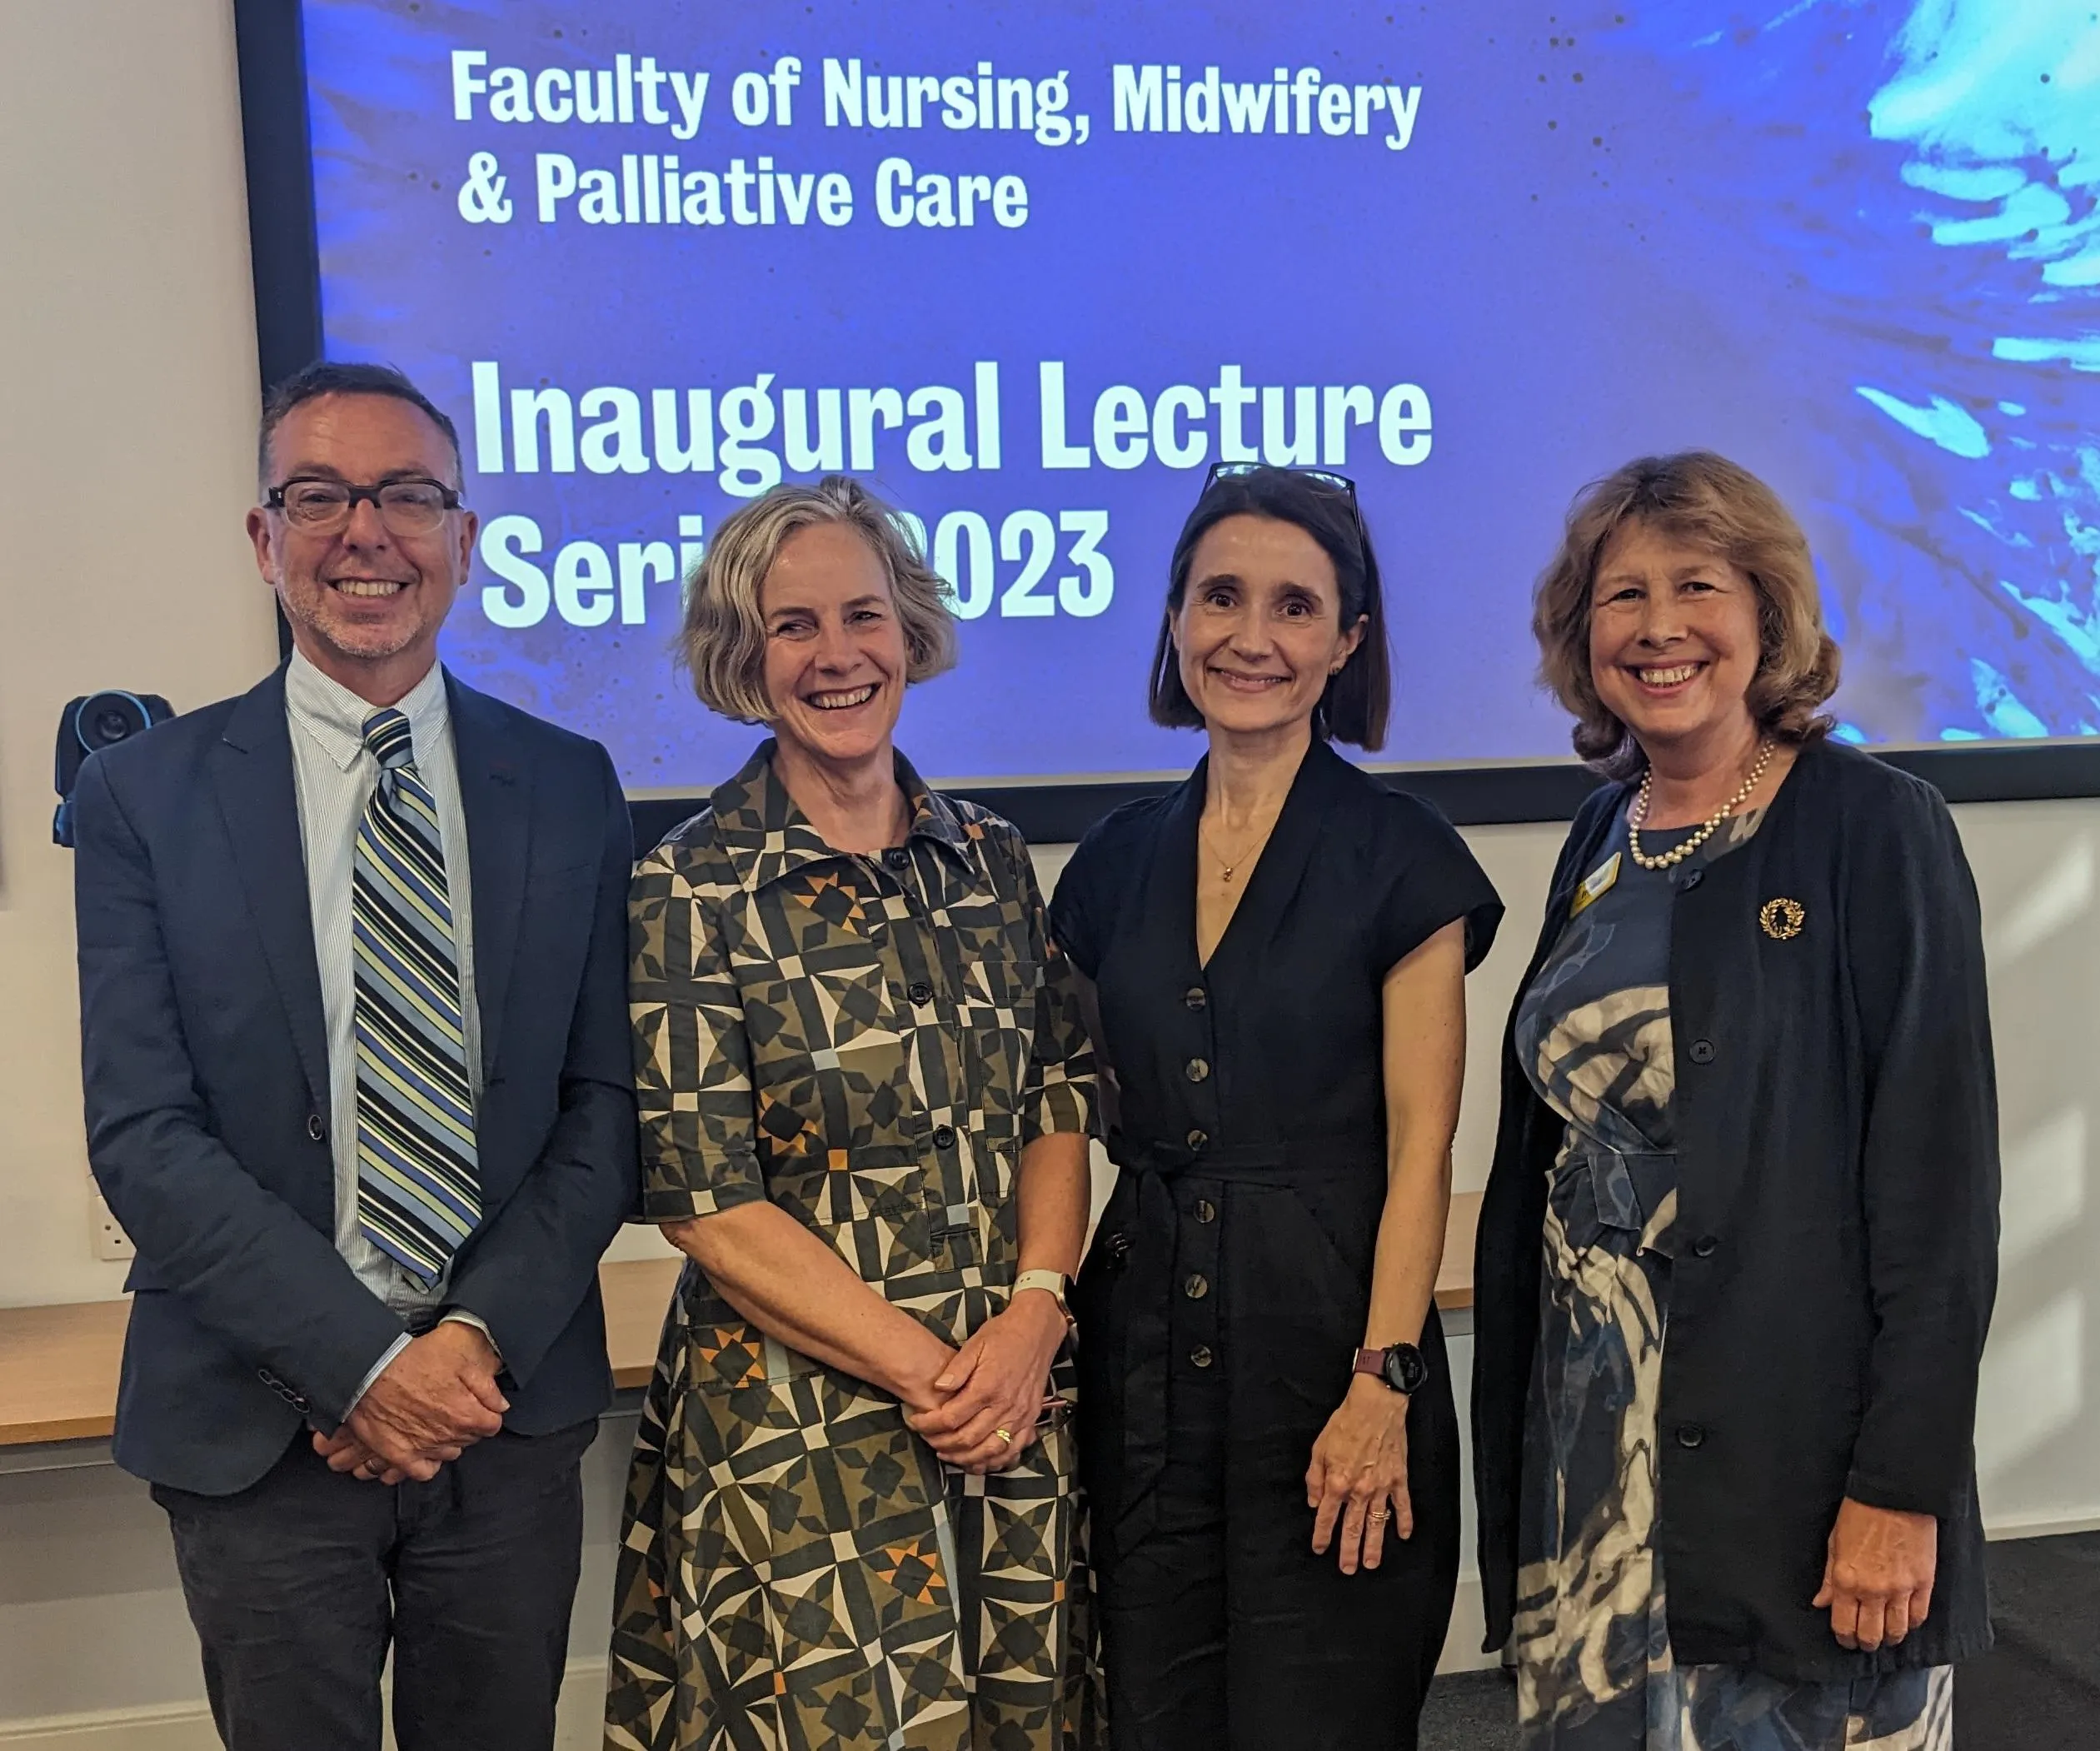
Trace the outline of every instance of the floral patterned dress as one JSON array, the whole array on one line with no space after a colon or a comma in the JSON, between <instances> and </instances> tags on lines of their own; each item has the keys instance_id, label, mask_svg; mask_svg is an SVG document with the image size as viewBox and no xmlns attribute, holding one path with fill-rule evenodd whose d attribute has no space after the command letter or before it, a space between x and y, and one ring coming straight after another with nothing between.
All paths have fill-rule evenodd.
<instances>
[{"instance_id":1,"label":"floral patterned dress","mask_svg":"<svg viewBox=\"0 0 2100 1751\"><path fill-rule=\"evenodd\" d=\"M1763 811L1731 819L1699 851L1669 871L1644 871L1631 861L1623 815L1571 916L1519 1005L1516 1050L1537 1091L1567 1123L1566 1140L1553 1170L1546 1223L1539 1344L1525 1421L1516 1625L1519 1718L1531 1751L1952 1751L1952 1668L1912 1670L1853 1682L1791 1684L1738 1666L1675 1664L1668 1634L1665 1577L1656 1544L1658 1401L1675 1248L1678 1175L1670 1110L1675 1080L1668 975L1674 884L1751 839ZM1644 849L1663 851L1689 835L1648 833Z\"/></svg>"},{"instance_id":2,"label":"floral patterned dress","mask_svg":"<svg viewBox=\"0 0 2100 1751\"><path fill-rule=\"evenodd\" d=\"M1092 1126L1094 1072L1070 972L1050 941L1025 844L997 816L928 791L900 758L897 773L914 808L908 843L874 858L835 852L799 813L771 769L770 744L640 866L633 887L631 990L648 1221L704 1216L766 1198L821 1237L877 1291L955 1344L1005 1306L1018 1266L1013 1190L1020 1150L1035 1137ZM1105 1743L1072 1429L1055 1419L1011 1472L978 1479L944 1468L880 1389L795 1352L747 1323L689 1261L668 1315L637 1439L619 1559L605 1744L631 1751L1076 1751ZM1053 1379L1070 1397L1068 1354Z\"/></svg>"}]
</instances>

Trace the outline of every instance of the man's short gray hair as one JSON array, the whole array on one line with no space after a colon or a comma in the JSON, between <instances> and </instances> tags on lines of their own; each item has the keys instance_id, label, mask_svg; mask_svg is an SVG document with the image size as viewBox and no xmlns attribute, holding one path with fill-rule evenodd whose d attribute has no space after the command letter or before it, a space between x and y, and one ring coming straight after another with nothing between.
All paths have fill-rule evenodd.
<instances>
[{"instance_id":1,"label":"man's short gray hair","mask_svg":"<svg viewBox=\"0 0 2100 1751\"><path fill-rule=\"evenodd\" d=\"M438 428L447 441L453 460L453 486L464 486L461 446L455 422L397 368L382 364L322 360L312 362L272 387L264 397L258 436L258 480L267 488L272 466L271 447L275 431L288 414L304 403L331 395L380 396L404 402L419 410Z\"/></svg>"}]
</instances>

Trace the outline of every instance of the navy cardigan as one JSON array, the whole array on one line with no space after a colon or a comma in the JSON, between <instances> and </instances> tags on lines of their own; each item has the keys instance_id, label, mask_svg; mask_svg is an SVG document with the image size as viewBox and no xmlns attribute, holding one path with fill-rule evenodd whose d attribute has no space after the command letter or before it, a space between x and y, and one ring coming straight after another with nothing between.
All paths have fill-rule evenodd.
<instances>
[{"instance_id":1,"label":"navy cardigan","mask_svg":"<svg viewBox=\"0 0 2100 1751\"><path fill-rule=\"evenodd\" d=\"M1680 1224L1660 1391L1658 1543L1669 1579L1668 1627L1678 1662L1745 1664L1788 1682L1839 1679L1948 1662L1983 1651L1991 1642L1972 1448L1979 1364L1995 1290L1999 1172L1994 1081L1978 896L1949 813L1936 791L1856 750L1821 741L1805 747L1749 844L1686 877L1674 900L1670 963ZM1507 1642L1514 1607L1522 1431L1539 1329L1543 1215L1563 1124L1532 1090L1505 1033L1499 1131L1478 1238L1473 1409L1479 1547L1489 1650ZM1814 1609L1831 1525L1844 1497L1939 1518L1938 1574L1928 1620L1897 1648L1848 1652ZM1557 866L1528 988L1629 791L1622 783L1597 791L1577 817Z\"/></svg>"}]
</instances>

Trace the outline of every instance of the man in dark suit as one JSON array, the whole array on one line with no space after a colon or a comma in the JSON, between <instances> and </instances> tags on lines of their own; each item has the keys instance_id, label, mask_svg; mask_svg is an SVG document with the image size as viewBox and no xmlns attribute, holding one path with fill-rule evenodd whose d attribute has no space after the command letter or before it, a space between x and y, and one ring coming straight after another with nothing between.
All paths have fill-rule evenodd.
<instances>
[{"instance_id":1,"label":"man in dark suit","mask_svg":"<svg viewBox=\"0 0 2100 1751\"><path fill-rule=\"evenodd\" d=\"M605 750L458 684L436 661L436 643L475 546L453 425L402 376L376 366L317 365L279 387L266 405L260 449L264 501L247 518L258 563L292 626L294 655L251 693L184 716L87 762L77 790L77 900L89 1157L108 1203L137 1246L114 1451L167 1510L219 1732L232 1751L377 1751L382 1666L392 1648L396 1733L404 1751L549 1747L581 1545L579 1462L611 1391L596 1266L636 1192L636 1123L625 995L629 816Z\"/></svg>"}]
</instances>

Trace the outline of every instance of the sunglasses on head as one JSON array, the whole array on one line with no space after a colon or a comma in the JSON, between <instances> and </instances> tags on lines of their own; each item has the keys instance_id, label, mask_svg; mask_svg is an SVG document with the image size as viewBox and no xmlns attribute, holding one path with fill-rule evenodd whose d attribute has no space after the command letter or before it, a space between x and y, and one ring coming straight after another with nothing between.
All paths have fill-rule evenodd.
<instances>
[{"instance_id":1,"label":"sunglasses on head","mask_svg":"<svg viewBox=\"0 0 2100 1751\"><path fill-rule=\"evenodd\" d=\"M1203 491L1206 494L1217 483L1264 471L1286 472L1313 481L1322 486L1346 494L1359 539L1368 541L1358 501L1356 485L1349 477L1324 468L1299 466L1284 468L1260 462L1220 461L1210 465Z\"/></svg>"}]
</instances>

